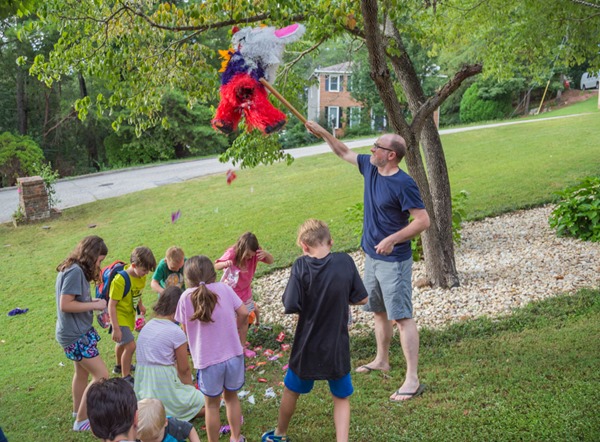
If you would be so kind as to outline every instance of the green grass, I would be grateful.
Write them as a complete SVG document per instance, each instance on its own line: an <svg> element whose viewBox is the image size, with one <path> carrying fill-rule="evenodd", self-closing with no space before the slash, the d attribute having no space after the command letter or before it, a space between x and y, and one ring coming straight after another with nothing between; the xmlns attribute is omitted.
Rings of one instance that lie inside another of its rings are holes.
<svg viewBox="0 0 600 442"><path fill-rule="evenodd" d="M14 228L10 224L0 225L0 311L6 312L16 307L29 307L29 313L11 318L0 314L0 423L11 440L92 440L90 436L70 433L70 381L72 370L54 339L55 313L54 287L56 266L84 235L97 234L104 238L109 248L108 261L127 258L132 248L141 244L151 247L159 259L170 245L181 245L188 255L202 253L216 259L243 231L252 230L277 260L272 268L288 266L299 253L295 240L297 226L308 217L318 217L330 223L337 250L352 250L357 244L343 211L362 199L362 178L355 169L332 154L297 159L292 166L277 165L239 172L237 181L227 187L224 176L214 176L153 189L66 210L60 218L39 224ZM379 376L355 377L356 394L353 399L352 441L375 441L383 430L389 440L425 439L430 440L592 440L599 432L597 417L592 413L598 401L598 291L592 291L571 299L588 299L573 307L569 302L548 305L551 312L528 313L516 323L479 320L435 332L423 331L422 379L432 387L425 397L408 405L389 404L386 399L402 379L400 348L394 348L394 368L389 379ZM443 139L454 194L464 188L471 194L466 206L470 219L553 201L552 191L573 184L588 175L600 175L598 111L591 115L447 135ZM315 393L301 401L291 435L301 441L332 440L331 402L324 386L317 387ZM256 383L257 373L251 372L247 385L256 393L257 406L244 405L245 432L252 440L275 423L277 401L262 399L265 385ZM365 362L373 351L373 337L354 340L355 363ZM274 361L264 370L270 384L278 388L282 372ZM100 347L107 365L112 365L112 344L105 333ZM180 209L183 217L171 225L170 212ZM150 306L156 298L147 289L144 302ZM260 273L269 269L260 265Z"/></svg>

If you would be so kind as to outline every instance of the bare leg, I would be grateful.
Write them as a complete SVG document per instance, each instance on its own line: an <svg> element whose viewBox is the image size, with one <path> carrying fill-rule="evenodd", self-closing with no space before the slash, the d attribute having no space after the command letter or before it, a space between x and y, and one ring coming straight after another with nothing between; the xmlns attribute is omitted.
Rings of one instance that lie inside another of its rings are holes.
<svg viewBox="0 0 600 442"><path fill-rule="evenodd" d="M283 393L279 411L278 422L275 432L275 435L280 436L286 435L288 430L289 424L293 415L294 414L298 398L301 395L290 390L286 387L284 387L284 391Z"/></svg>
<svg viewBox="0 0 600 442"><path fill-rule="evenodd" d="M115 365L120 366L121 366L122 362L122 357L124 349L124 346L117 343L115 346L115 361L116 359Z"/></svg>
<svg viewBox="0 0 600 442"><path fill-rule="evenodd" d="M80 407L83 395L87 387L88 381L88 371L84 369L82 365L78 362L73 361L74 369L74 373L72 381L72 389L73 411L75 413L77 413Z"/></svg>
<svg viewBox="0 0 600 442"><path fill-rule="evenodd" d="M400 341L405 359L407 364L406 376L403 384L400 388L400 392L405 393L413 393L419 388L418 368L419 346L419 333L415 322L413 318L409 319L397 320L396 323L400 333ZM397 395L394 393L390 398L394 400L407 400L412 398L408 395Z"/></svg>
<svg viewBox="0 0 600 442"><path fill-rule="evenodd" d="M388 320L386 312L379 312L374 313L376 342L377 348L377 353L375 359L366 365L372 369L387 371L390 369L389 360L389 350L393 333L393 328L392 321ZM359 366L356 371L362 373L370 371Z"/></svg>
<svg viewBox="0 0 600 442"><path fill-rule="evenodd" d="M136 345L135 341L132 341L122 346L123 348L121 359L121 363L122 377L125 377L131 374L131 365L134 353L135 353Z"/></svg>
<svg viewBox="0 0 600 442"><path fill-rule="evenodd" d="M79 403L76 420L80 422L87 419L87 414L86 397L87 391L92 384L103 378L108 378L108 371L102 359L98 356L90 359L84 359L74 364L79 365L76 371L78 373L84 371L92 376L92 380L86 387L78 401ZM73 401L75 405L76 400L74 396ZM87 373L85 376L87 382ZM74 390L73 394L75 394Z"/></svg>
<svg viewBox="0 0 600 442"><path fill-rule="evenodd" d="M241 405L236 391L232 391L224 390L224 398L226 406L226 410L228 422L231 430L231 440L239 441L241 434L241 421L242 417L241 410Z"/></svg>
<svg viewBox="0 0 600 442"><path fill-rule="evenodd" d="M349 397L345 398L339 398L333 395L332 395L334 403L334 421L336 432L336 438L337 442L348 442L349 438L350 414L350 402Z"/></svg>
<svg viewBox="0 0 600 442"><path fill-rule="evenodd" d="M206 407L205 418L206 428L208 440L210 442L218 442L219 438L220 418L219 407L220 409L220 396L214 397L205 396L205 409Z"/></svg>

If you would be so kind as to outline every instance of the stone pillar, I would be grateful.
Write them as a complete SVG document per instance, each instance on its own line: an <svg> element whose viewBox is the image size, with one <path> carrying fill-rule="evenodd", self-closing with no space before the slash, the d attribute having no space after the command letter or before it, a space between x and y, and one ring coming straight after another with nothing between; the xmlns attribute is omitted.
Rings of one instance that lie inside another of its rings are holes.
<svg viewBox="0 0 600 442"><path fill-rule="evenodd" d="M19 194L19 202L22 213L27 221L31 221L45 219L50 217L49 199L48 196L44 181L40 176L29 177L17 178Z"/></svg>

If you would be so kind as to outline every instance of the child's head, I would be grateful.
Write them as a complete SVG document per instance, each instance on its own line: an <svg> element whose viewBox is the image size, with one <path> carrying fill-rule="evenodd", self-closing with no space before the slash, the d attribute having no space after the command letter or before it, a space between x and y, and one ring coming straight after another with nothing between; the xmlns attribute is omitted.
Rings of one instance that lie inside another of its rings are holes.
<svg viewBox="0 0 600 442"><path fill-rule="evenodd" d="M167 266L170 271L177 272L182 268L184 264L184 260L185 256L183 251L181 248L173 246L166 251L166 255L165 259Z"/></svg>
<svg viewBox="0 0 600 442"><path fill-rule="evenodd" d="M76 247L62 263L57 266L57 271L62 271L76 263L81 267L87 280L99 282L100 278L100 263L108 253L108 249L102 238L95 236L87 236L80 241Z"/></svg>
<svg viewBox="0 0 600 442"><path fill-rule="evenodd" d="M98 438L111 441L122 435L128 435L132 432L135 437L135 428L133 428L136 422L137 400L133 387L124 379L120 378L103 379L91 385L88 390L86 402L91 429L93 434Z"/></svg>
<svg viewBox="0 0 600 442"><path fill-rule="evenodd" d="M138 402L138 424L137 437L143 442L163 441L165 428L167 424L166 412L164 406L160 400L151 398L147 398Z"/></svg>
<svg viewBox="0 0 600 442"><path fill-rule="evenodd" d="M194 306L194 314L191 318L193 321L197 319L203 322L212 322L211 316L217 302L217 295L208 289L206 285L216 281L216 272L212 262L207 256L193 256L186 261L184 268L184 279L187 287L196 287L191 296L192 305Z"/></svg>
<svg viewBox="0 0 600 442"><path fill-rule="evenodd" d="M130 258L130 262L134 268L138 271L138 276L142 276L146 274L151 271L154 271L156 267L156 261L154 256L151 250L147 247L140 246L135 248L132 252Z"/></svg>
<svg viewBox="0 0 600 442"><path fill-rule="evenodd" d="M300 227L298 231L297 244L301 247L304 245L313 248L322 245L327 245L331 246L332 240L329 229L326 223L320 220L314 219L307 219Z"/></svg>
<svg viewBox="0 0 600 442"><path fill-rule="evenodd" d="M245 267L246 261L252 258L260 247L257 237L251 232L246 232L238 238L234 246L235 256L235 264L241 268Z"/></svg>
<svg viewBox="0 0 600 442"><path fill-rule="evenodd" d="M175 314L178 302L180 297L182 293L182 289L177 286L170 286L165 289L163 293L158 299L157 303L154 305L153 309L156 314L160 316L170 316Z"/></svg>

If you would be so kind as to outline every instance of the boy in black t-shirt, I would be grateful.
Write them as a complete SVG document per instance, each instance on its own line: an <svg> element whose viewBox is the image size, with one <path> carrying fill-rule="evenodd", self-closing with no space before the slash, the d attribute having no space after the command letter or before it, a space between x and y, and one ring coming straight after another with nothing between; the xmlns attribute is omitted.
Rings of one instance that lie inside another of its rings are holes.
<svg viewBox="0 0 600 442"><path fill-rule="evenodd" d="M299 395L310 392L316 380L328 380L334 403L334 418L337 442L347 441L349 436L350 412L349 396L353 393L350 371L350 350L348 328L348 304L361 305L367 303L367 293L353 259L345 253L331 253L332 239L327 225L320 220L309 219L300 227L297 241L304 254L294 262L289 280L283 296L283 302L286 314L298 313L299 317L293 344L288 370L284 380L285 387L280 407L277 428L263 434L262 442L289 441L287 430L295 409Z"/></svg>

